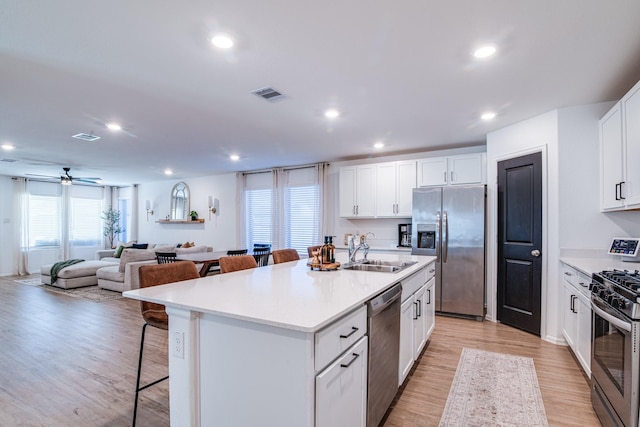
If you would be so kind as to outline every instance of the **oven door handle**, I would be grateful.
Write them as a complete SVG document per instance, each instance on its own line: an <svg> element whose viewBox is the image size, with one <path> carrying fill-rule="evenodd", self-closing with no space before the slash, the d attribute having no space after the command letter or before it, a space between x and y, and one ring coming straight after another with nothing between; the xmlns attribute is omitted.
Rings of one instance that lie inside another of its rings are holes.
<svg viewBox="0 0 640 427"><path fill-rule="evenodd" d="M592 300L592 308L596 314L605 320L617 327L627 332L631 332L631 324L621 319L616 316L605 311L598 306L596 302Z"/></svg>

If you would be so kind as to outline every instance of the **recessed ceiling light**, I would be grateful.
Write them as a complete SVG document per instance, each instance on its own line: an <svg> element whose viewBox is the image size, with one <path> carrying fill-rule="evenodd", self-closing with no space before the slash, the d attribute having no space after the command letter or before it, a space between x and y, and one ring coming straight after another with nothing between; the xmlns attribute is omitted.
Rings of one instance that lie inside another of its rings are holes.
<svg viewBox="0 0 640 427"><path fill-rule="evenodd" d="M9 150L13 150L15 147L13 145L6 143L1 146L2 148L3 149L9 151Z"/></svg>
<svg viewBox="0 0 640 427"><path fill-rule="evenodd" d="M473 55L477 58L486 58L491 56L495 54L497 50L495 46L491 45L487 45L481 47L476 50L475 50Z"/></svg>
<svg viewBox="0 0 640 427"><path fill-rule="evenodd" d="M379 149L385 148L384 147L384 143L382 142L377 142L374 144L374 148Z"/></svg>
<svg viewBox="0 0 640 427"><path fill-rule="evenodd" d="M231 48L234 44L233 40L228 36L223 34L219 34L212 37L211 42L214 46L223 49L227 49Z"/></svg>
<svg viewBox="0 0 640 427"><path fill-rule="evenodd" d="M112 123L107 123L106 126L109 129L113 131L118 131L122 130L122 129L121 125L117 123L111 122Z"/></svg>
<svg viewBox="0 0 640 427"><path fill-rule="evenodd" d="M332 119L340 116L340 112L338 110L334 109L329 109L324 112L325 117Z"/></svg>
<svg viewBox="0 0 640 427"><path fill-rule="evenodd" d="M170 169L167 169L164 171L165 175L172 175L173 173L174 172Z"/></svg>
<svg viewBox="0 0 640 427"><path fill-rule="evenodd" d="M233 155L230 155L230 160L234 161L238 161L240 158L240 156L235 154L231 154Z"/></svg>
<svg viewBox="0 0 640 427"><path fill-rule="evenodd" d="M492 112L486 112L481 115L481 119L487 121L494 119L496 117L496 113Z"/></svg>

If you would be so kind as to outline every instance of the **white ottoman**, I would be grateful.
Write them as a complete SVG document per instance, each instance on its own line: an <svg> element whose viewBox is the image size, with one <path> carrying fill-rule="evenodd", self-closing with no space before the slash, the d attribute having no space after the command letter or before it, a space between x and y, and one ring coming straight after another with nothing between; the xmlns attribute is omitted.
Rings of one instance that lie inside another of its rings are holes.
<svg viewBox="0 0 640 427"><path fill-rule="evenodd" d="M51 284L51 269L54 264L49 264L41 266L41 279L42 283L66 289L97 285L98 280L96 276L96 271L103 267L118 265L110 262L95 260L89 260L80 262L64 268L59 273L55 283Z"/></svg>

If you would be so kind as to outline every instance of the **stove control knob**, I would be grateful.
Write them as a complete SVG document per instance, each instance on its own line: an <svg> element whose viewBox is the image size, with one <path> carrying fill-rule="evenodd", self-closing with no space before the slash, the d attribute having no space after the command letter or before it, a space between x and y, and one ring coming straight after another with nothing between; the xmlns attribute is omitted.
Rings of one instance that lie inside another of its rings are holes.
<svg viewBox="0 0 640 427"><path fill-rule="evenodd" d="M608 299L607 298L611 293L611 291L607 289L601 289L599 292L599 296L604 300Z"/></svg>
<svg viewBox="0 0 640 427"><path fill-rule="evenodd" d="M626 300L621 298L622 299L618 299L618 305L617 303L618 308L623 309L627 308L627 302Z"/></svg>

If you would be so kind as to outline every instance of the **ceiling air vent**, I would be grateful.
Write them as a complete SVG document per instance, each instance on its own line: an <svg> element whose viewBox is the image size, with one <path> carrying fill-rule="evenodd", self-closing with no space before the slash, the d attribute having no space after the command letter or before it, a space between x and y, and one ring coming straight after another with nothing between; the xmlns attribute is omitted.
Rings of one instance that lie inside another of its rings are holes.
<svg viewBox="0 0 640 427"><path fill-rule="evenodd" d="M258 89L251 92L253 94L269 102L274 102L279 101L286 98L284 95L273 88L269 87Z"/></svg>
<svg viewBox="0 0 640 427"><path fill-rule="evenodd" d="M86 141L91 142L95 141L101 138L101 137L92 134L80 133L75 135L74 135L71 137Z"/></svg>

